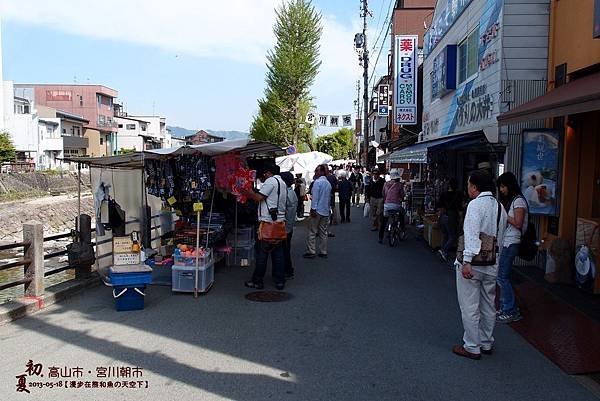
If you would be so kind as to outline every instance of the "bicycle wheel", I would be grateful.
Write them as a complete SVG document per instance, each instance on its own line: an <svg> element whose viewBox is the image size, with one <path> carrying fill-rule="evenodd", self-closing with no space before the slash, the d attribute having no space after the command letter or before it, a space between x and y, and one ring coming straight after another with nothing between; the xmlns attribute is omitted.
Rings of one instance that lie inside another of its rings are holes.
<svg viewBox="0 0 600 401"><path fill-rule="evenodd" d="M399 239L399 229L398 225L395 221L394 223L392 223L388 238L390 246L393 247L398 243Z"/></svg>

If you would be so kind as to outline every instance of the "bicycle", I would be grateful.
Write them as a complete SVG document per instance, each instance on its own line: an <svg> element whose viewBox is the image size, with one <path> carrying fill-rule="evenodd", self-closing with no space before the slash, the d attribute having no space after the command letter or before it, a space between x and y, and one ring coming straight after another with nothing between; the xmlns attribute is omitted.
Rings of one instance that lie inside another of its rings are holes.
<svg viewBox="0 0 600 401"><path fill-rule="evenodd" d="M404 218L404 210L400 210L396 211L389 211L389 221L387 226L388 240L390 246L393 247L399 242L404 240L406 237L406 230L401 220Z"/></svg>

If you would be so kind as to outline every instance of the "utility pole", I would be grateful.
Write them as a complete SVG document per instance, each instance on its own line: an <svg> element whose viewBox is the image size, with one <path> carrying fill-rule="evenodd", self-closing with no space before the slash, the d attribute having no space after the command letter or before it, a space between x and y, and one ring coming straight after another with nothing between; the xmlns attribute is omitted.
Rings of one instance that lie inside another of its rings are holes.
<svg viewBox="0 0 600 401"><path fill-rule="evenodd" d="M361 113L361 95L360 91L361 87L360 80L361 79L357 80L357 87L356 85L357 93L357 98L355 101L356 111L357 115L357 119L360 119ZM357 148L356 151L356 158L358 163L360 164L360 140L358 140L357 135L355 135Z"/></svg>
<svg viewBox="0 0 600 401"><path fill-rule="evenodd" d="M370 105L369 98L369 81L368 77L369 59L369 53L367 45L367 16L369 15L368 4L368 0L361 0L361 15L363 19L363 54L362 58L363 64L363 78L364 82L363 91L363 113L364 111L363 124L364 147L365 155L365 167L370 168L368 156L369 146L368 147L369 139L369 124L368 117Z"/></svg>

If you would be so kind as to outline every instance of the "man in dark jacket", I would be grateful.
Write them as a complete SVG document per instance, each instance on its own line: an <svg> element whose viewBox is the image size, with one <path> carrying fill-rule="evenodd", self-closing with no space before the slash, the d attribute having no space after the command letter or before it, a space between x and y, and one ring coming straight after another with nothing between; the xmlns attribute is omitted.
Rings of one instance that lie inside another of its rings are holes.
<svg viewBox="0 0 600 401"><path fill-rule="evenodd" d="M339 210L340 208L341 223L350 222L350 201L352 196L353 190L353 185L347 178L347 172L343 170L340 174L340 180L338 184Z"/></svg>
<svg viewBox="0 0 600 401"><path fill-rule="evenodd" d="M385 182L385 178L381 177L379 169L376 167L372 172L372 182L368 187L368 191L367 196L369 200L371 210L372 222L373 225L371 231L379 231L380 226L381 222L381 216L383 212L383 189Z"/></svg>

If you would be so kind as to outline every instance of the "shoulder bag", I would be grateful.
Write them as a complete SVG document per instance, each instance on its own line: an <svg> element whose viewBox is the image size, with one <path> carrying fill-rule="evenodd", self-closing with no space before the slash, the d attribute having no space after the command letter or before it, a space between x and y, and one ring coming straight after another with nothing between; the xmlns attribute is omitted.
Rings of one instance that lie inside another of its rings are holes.
<svg viewBox="0 0 600 401"><path fill-rule="evenodd" d="M519 247L518 256L522 259L526 261L532 261L536 256L538 252L537 235L534 223L530 216L528 203L526 199L521 196L524 200L527 206L527 223L528 221L527 229L521 235L521 241ZM514 199L513 202L514 205Z"/></svg>
<svg viewBox="0 0 600 401"><path fill-rule="evenodd" d="M279 202L281 194L281 185L279 179L275 178L278 184L277 201L277 207L276 207L273 215L272 210L268 208L267 199L264 201L271 215L272 222L262 221L260 222L258 236L259 240L273 244L277 244L287 239L287 233L285 225L285 221L276 221L279 210ZM263 210L259 207L259 211Z"/></svg>
<svg viewBox="0 0 600 401"><path fill-rule="evenodd" d="M480 232L479 237L481 245L479 254L475 255L470 263L473 266L492 266L496 264L496 258L498 251L497 237L499 232L499 226L501 214L501 205L498 201L497 220L497 228L496 235L492 236L482 232ZM457 259L461 264L463 263L464 251L464 235L461 235L458 240Z"/></svg>

